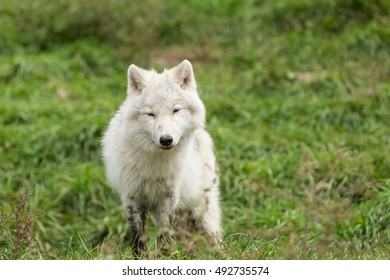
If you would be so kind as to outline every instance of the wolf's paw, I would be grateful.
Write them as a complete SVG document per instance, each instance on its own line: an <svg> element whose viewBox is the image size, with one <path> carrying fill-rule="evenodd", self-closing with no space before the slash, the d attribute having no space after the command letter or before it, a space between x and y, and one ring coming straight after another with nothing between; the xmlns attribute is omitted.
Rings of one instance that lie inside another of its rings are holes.
<svg viewBox="0 0 390 280"><path fill-rule="evenodd" d="M147 251L147 246L145 241L140 240L137 244L133 246L133 250L134 254L138 255L145 254Z"/></svg>
<svg viewBox="0 0 390 280"><path fill-rule="evenodd" d="M169 244L172 240L172 238L169 233L169 232L164 232L160 234L157 239L157 246L160 250L165 244Z"/></svg>

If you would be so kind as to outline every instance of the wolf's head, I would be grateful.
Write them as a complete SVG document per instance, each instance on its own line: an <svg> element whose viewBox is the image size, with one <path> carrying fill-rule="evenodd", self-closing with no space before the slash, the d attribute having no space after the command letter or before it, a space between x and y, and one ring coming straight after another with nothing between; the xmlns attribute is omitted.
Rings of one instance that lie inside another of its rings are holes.
<svg viewBox="0 0 390 280"><path fill-rule="evenodd" d="M195 129L204 127L205 123L205 108L198 95L196 89L196 83L191 63L187 60L183 60L179 65L160 74L153 70L145 70L134 65L130 65L128 72L128 97L122 108L124 109L126 120L126 129L134 144L144 150L169 149L174 148L187 138Z"/></svg>

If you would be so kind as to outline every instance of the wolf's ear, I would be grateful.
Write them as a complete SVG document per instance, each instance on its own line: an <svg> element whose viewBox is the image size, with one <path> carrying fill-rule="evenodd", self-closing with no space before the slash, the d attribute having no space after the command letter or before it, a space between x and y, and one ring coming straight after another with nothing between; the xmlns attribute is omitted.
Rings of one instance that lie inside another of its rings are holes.
<svg viewBox="0 0 390 280"><path fill-rule="evenodd" d="M146 71L141 68L133 64L131 64L128 69L128 93L137 93L137 94L141 93L144 87L146 86L145 72Z"/></svg>
<svg viewBox="0 0 390 280"><path fill-rule="evenodd" d="M183 60L180 64L172 69L171 70L172 75L174 82L178 84L182 89L191 89L195 90L196 88L196 83L191 63L187 60Z"/></svg>

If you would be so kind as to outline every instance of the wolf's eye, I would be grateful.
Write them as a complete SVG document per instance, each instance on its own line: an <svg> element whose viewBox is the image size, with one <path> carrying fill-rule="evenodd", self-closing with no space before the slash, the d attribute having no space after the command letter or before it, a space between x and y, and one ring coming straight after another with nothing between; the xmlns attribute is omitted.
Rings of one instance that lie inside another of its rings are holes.
<svg viewBox="0 0 390 280"><path fill-rule="evenodd" d="M180 111L182 109L180 108L175 108L173 111L174 114Z"/></svg>
<svg viewBox="0 0 390 280"><path fill-rule="evenodd" d="M146 113L146 115L154 118L156 116L152 113Z"/></svg>

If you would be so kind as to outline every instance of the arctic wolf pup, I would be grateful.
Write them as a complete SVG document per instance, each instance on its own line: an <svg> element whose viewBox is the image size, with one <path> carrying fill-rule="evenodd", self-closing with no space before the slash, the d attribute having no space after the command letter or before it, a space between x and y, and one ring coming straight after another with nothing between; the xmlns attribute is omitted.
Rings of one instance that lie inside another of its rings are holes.
<svg viewBox="0 0 390 280"><path fill-rule="evenodd" d="M107 176L112 186L119 192L131 230L131 239L134 252L138 254L146 251L146 244L143 238L145 215L150 212L155 223L166 229L171 227L177 211L189 211L191 220L203 228L215 240L217 247L221 240L219 189L218 171L211 138L205 130L205 108L197 93L195 80L191 63L186 59L177 66L160 74L131 65L128 70L128 81L127 98L111 121L102 141L103 155ZM163 232L160 238L167 238L167 232Z"/></svg>

